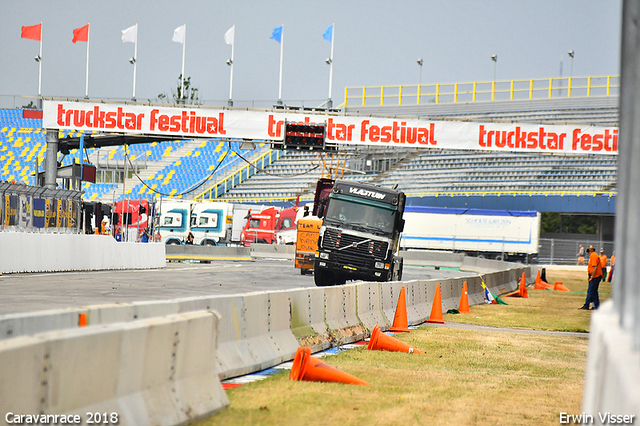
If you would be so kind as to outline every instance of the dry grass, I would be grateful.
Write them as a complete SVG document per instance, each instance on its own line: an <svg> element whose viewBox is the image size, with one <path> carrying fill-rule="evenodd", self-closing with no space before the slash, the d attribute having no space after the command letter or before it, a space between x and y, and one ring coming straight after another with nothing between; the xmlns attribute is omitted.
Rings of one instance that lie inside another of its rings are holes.
<svg viewBox="0 0 640 426"><path fill-rule="evenodd" d="M475 315L445 315L445 321L500 327L506 327L547 330L582 332L588 332L589 328L590 312L578 309L584 304L588 283L586 267L584 272L578 271L547 271L547 278L550 284L560 280L571 292L540 290L532 290L532 286L528 288L528 298L503 297L502 299L510 305L496 309L495 305L479 305L471 306L470 311ZM609 298L611 290L611 283L601 283L599 289L601 302Z"/></svg>
<svg viewBox="0 0 640 426"><path fill-rule="evenodd" d="M364 348L353 349L325 359L327 363L369 382L371 386L362 386L308 382L291 382L287 370L262 381L252 383L227 391L231 404L229 408L203 421L199 425L421 425L481 425L514 424L522 425L559 424L559 412L580 413L588 339L580 337L536 335L490 331L473 331L424 326L408 334L402 333L394 336L424 351L426 355L369 351ZM482 325L493 325L486 322L507 323L515 327L565 329L587 327L589 312L577 310L586 295L578 293L540 293L531 291L528 299L508 299L509 306L474 306L471 311L482 317ZM580 291L577 273L573 285L570 274L561 273L562 279L548 275L548 279L562 280L572 290ZM473 316L447 315L445 320ZM557 316L573 317L577 319L553 319ZM536 327L536 318L546 325ZM554 303L544 300L551 297Z"/></svg>

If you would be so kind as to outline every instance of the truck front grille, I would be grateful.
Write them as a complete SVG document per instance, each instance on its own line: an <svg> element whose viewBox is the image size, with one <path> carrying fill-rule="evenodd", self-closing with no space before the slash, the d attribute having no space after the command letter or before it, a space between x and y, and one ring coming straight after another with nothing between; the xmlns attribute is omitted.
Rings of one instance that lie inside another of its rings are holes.
<svg viewBox="0 0 640 426"><path fill-rule="evenodd" d="M375 240L369 240L365 238L348 234L338 229L332 229L330 228L325 231L322 241L322 248L347 255L362 256L367 256L378 259L384 259L388 248L388 243Z"/></svg>

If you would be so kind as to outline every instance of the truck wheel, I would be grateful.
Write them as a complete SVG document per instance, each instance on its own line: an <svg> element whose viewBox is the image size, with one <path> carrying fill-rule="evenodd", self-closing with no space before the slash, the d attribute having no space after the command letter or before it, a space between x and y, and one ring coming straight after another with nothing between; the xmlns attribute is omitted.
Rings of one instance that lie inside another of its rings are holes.
<svg viewBox="0 0 640 426"><path fill-rule="evenodd" d="M215 246L217 245L215 241L211 240L207 240L203 241L202 245L207 246Z"/></svg>
<svg viewBox="0 0 640 426"><path fill-rule="evenodd" d="M330 272L320 269L314 269L314 281L317 286L330 286L336 284L334 275Z"/></svg>
<svg viewBox="0 0 640 426"><path fill-rule="evenodd" d="M180 245L180 242L177 240L170 240L165 244L170 245Z"/></svg>

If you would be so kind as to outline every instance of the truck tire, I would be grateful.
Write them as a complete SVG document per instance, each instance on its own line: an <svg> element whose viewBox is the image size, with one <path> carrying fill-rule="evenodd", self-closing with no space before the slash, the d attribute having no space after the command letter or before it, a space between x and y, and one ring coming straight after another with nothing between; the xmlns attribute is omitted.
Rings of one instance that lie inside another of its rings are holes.
<svg viewBox="0 0 640 426"><path fill-rule="evenodd" d="M319 287L324 286L328 286L333 285L332 281L331 281L333 274L327 271L320 269L314 269L314 279L315 285Z"/></svg>
<svg viewBox="0 0 640 426"><path fill-rule="evenodd" d="M211 240L204 240L202 243L203 246L215 246L217 245L215 241Z"/></svg>
<svg viewBox="0 0 640 426"><path fill-rule="evenodd" d="M166 242L167 245L180 245L180 242L178 240L172 239Z"/></svg>

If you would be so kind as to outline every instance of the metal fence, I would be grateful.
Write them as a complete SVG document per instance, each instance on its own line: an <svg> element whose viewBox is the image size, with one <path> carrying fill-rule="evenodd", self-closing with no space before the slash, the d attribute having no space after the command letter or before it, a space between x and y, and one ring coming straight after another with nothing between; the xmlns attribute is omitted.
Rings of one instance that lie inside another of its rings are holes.
<svg viewBox="0 0 640 426"><path fill-rule="evenodd" d="M584 249L584 264L588 263L588 255L585 250L592 244L598 253L601 248L604 249L606 255L610 258L615 249L613 241L604 241L595 239L575 240L551 239L541 239L539 240L538 261L540 264L561 265L574 265L578 264L578 256L580 244Z"/></svg>
<svg viewBox="0 0 640 426"><path fill-rule="evenodd" d="M63 189L50 189L42 187L30 186L18 183L0 182L0 231L8 231L46 233L80 233L81 225L82 203L81 192Z"/></svg>

